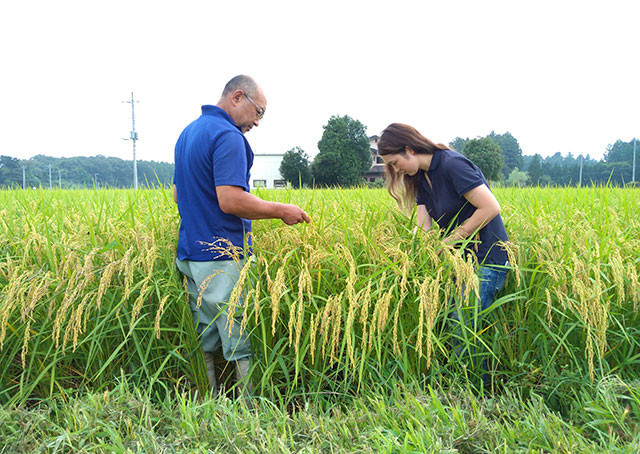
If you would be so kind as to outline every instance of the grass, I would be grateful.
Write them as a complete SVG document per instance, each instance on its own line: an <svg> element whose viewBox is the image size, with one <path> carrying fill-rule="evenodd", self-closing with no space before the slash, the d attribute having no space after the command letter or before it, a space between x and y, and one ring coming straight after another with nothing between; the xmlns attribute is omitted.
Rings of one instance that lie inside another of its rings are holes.
<svg viewBox="0 0 640 454"><path fill-rule="evenodd" d="M121 381L112 389L72 398L69 402L47 399L31 410L13 407L0 408L0 445L8 452L132 453L137 452L175 453L223 452L227 453L268 452L272 453L315 452L409 453L416 452L502 453L523 452L637 452L640 446L637 426L629 425L623 416L609 412L611 402L623 398L613 386L598 386L594 396L582 396L584 407L567 420L550 410L541 397L533 395L524 400L518 393L507 390L501 395L493 398L479 398L461 388L442 389L399 384L390 394L371 394L336 403L329 399L314 400L301 407L287 410L264 399L254 400L252 410L244 403L223 398L213 399L178 391L162 399L153 398L148 391L132 387ZM636 386L634 405L638 406L638 390Z"/></svg>

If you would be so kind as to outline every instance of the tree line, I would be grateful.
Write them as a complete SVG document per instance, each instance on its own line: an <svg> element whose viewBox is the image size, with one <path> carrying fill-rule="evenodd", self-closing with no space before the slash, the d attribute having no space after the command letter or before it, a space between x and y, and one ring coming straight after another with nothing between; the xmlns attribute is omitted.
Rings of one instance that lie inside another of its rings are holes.
<svg viewBox="0 0 640 454"><path fill-rule="evenodd" d="M472 139L457 137L449 143L450 147L466 156L479 167L490 181L519 186L534 185L564 186L591 185L602 185L623 186L632 182L633 140L626 142L619 140L609 145L603 160L594 160L588 155L575 157L570 153L565 157L558 152L552 156L544 158L538 154L531 156L524 155L516 138L509 132L498 134L493 131L486 136ZM331 117L324 129L322 137L318 144L319 152L312 161L306 152L298 146L286 151L281 163L280 172L283 178L294 186L351 186L365 183L363 175L371 167L372 155L365 125L345 115Z"/></svg>
<svg viewBox="0 0 640 454"><path fill-rule="evenodd" d="M602 160L595 160L588 155L584 156L562 155L558 152L548 157L524 155L516 138L510 133L498 134L492 131L489 135L472 139L457 137L449 143L449 147L465 155L481 168L488 180L517 186L536 185L565 186L588 185L604 185L623 186L632 181L633 140L626 142L619 140L607 146L607 152ZM298 146L286 151L279 170L283 178L294 186L339 186L346 187L364 184L363 174L371 168L372 154L366 128L362 123L348 116L331 116L326 125L318 145L319 152L312 161L306 152ZM0 187L22 187L24 181L27 187L58 187L66 188L103 187L125 188L133 186L133 166L131 161L105 156L61 158L38 155L28 160L21 160L8 156L0 156ZM170 163L150 161L137 161L139 185L144 186L171 186L173 177L174 165Z"/></svg>
<svg viewBox="0 0 640 454"><path fill-rule="evenodd" d="M602 160L594 160L588 155L584 156L580 155L574 156L570 153L565 157L558 152L551 156L544 158L537 154L524 157L523 168L528 178L527 183L534 185L575 186L580 184L580 168L582 164L582 185L600 185L609 184L613 186L626 186L632 181L633 169L634 138L627 142L620 140L607 146L607 152ZM638 166L640 162L640 147L636 146L636 172L635 177L637 182L640 177L638 173Z"/></svg>
<svg viewBox="0 0 640 454"><path fill-rule="evenodd" d="M23 174L25 186L29 188L38 187L49 187L50 183L52 187L59 188L107 187L122 188L133 187L133 162L113 157L98 156L88 157L57 158L42 155L37 155L25 161L8 156L0 156L0 187L9 188L23 188ZM147 161L137 161L137 166L139 186L171 186L174 170L173 164L163 162Z"/></svg>
<svg viewBox="0 0 640 454"><path fill-rule="evenodd" d="M592 159L588 154L575 156L570 153L565 156L558 152L551 156L543 158L540 154L523 155L517 140L508 132L501 135L492 132L487 137L476 139L465 139L457 138L450 144L456 149L466 155L482 169L489 180L501 181L508 185L516 185L520 186L531 185L559 186L600 185L624 186L632 182L634 139L627 142L620 140L608 145L603 160ZM502 161L501 172L496 171Z"/></svg>

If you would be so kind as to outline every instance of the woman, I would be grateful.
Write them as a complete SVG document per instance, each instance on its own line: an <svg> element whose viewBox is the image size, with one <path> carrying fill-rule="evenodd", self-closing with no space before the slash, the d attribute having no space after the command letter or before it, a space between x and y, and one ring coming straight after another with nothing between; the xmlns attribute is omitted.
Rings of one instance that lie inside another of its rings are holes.
<svg viewBox="0 0 640 454"><path fill-rule="evenodd" d="M466 251L476 255L479 266L481 309L486 309L491 305L497 293L504 285L508 268L507 253L498 243L509 241L500 213L500 207L481 170L466 157L442 144L435 144L409 125L393 123L383 131L377 145L379 154L385 162L388 191L403 209L417 204L417 221L419 226L426 230L430 229L434 220L445 230L444 244L453 245L478 234L479 243L469 242Z"/></svg>

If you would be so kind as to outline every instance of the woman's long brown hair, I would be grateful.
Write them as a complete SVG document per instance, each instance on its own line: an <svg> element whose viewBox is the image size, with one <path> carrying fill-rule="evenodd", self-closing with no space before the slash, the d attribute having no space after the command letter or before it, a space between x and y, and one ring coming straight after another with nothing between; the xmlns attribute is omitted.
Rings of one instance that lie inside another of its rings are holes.
<svg viewBox="0 0 640 454"><path fill-rule="evenodd" d="M377 143L378 153L381 156L393 154L406 154L406 147L410 148L417 154L432 154L438 150L450 149L451 148L442 144L437 144L422 135L413 127L405 124L397 123L392 123L383 131ZM390 165L386 164L385 169L387 177L387 188L390 194L397 202L400 208L408 211L412 210L415 205L417 192L421 177L420 173L413 176L405 174L401 179L398 174Z"/></svg>

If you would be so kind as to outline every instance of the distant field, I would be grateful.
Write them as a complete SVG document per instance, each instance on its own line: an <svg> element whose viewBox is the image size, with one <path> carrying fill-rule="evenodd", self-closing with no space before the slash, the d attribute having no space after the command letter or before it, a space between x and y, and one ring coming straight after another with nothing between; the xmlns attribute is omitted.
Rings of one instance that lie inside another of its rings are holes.
<svg viewBox="0 0 640 454"><path fill-rule="evenodd" d="M261 191L257 194L266 199L300 204L312 216L313 224L289 227L276 220L254 222L255 255L239 293L248 303L244 307L232 301L231 311L246 311L255 360L252 376L256 394L280 402L295 404L305 401L342 400L392 392L398 384L416 386L463 386L484 397L515 388L523 400L536 394L552 409L568 416L584 406L588 391L615 380L611 413L619 416L631 432L611 435L630 440L637 436L640 406L640 280L640 189L589 188L499 188L495 190L512 244L507 245L514 268L498 301L483 315L472 309L474 297L458 298L462 289L476 286L473 264L456 253L436 254L437 233L414 236L412 220L399 212L383 189ZM182 281L174 265L178 215L169 190L105 190L72 191L0 191L0 403L31 404L42 398L67 398L79 391L101 392L122 382L163 395L179 390L206 390L207 379ZM458 327L447 315L453 303L467 310L467 322ZM462 348L471 353L459 356L454 352Z"/></svg>

